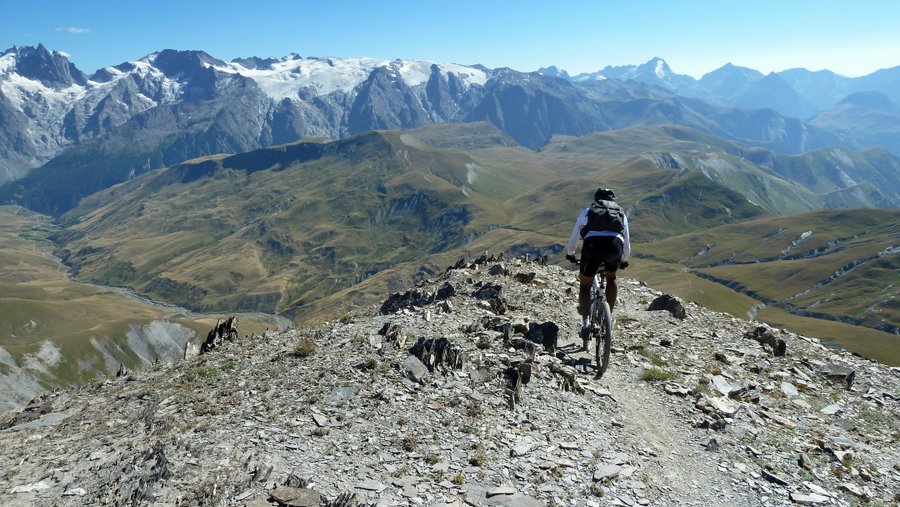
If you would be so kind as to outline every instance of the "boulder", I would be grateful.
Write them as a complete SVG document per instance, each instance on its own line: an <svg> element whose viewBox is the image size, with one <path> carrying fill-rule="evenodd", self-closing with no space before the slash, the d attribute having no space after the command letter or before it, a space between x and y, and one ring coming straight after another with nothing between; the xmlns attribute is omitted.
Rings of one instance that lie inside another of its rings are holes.
<svg viewBox="0 0 900 507"><path fill-rule="evenodd" d="M650 311L658 311L663 310L668 311L676 318L683 320L687 317L686 310L680 299L671 295L663 294L652 301L647 309Z"/></svg>

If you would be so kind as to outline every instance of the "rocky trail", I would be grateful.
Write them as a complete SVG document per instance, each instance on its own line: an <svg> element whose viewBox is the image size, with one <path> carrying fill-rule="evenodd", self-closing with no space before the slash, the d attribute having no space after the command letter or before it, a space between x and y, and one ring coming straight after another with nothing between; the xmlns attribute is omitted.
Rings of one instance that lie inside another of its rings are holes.
<svg viewBox="0 0 900 507"><path fill-rule="evenodd" d="M244 505L248 506L457 505L560 506L641 505L896 505L900 498L900 370L827 348L816 340L765 327L670 298L635 281L622 278L611 367L597 380L576 336L575 272L523 260L482 259L458 262L444 274L386 299L384 304L316 328L219 339L209 351L173 365L161 364L78 389L48 393L21 412L0 416L0 505Z"/></svg>

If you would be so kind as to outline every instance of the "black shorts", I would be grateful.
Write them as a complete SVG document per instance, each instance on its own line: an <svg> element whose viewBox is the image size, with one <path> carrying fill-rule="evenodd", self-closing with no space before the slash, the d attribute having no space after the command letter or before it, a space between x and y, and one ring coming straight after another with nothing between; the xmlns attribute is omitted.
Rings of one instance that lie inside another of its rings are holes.
<svg viewBox="0 0 900 507"><path fill-rule="evenodd" d="M599 270L601 262L606 272L617 272L623 253L623 242L620 238L611 236L595 236L584 239L581 252L580 273L586 276L593 277Z"/></svg>

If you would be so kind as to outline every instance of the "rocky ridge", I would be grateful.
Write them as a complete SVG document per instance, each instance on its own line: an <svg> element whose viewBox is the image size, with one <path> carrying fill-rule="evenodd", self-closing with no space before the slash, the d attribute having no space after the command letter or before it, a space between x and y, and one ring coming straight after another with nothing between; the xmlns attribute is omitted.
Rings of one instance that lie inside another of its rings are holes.
<svg viewBox="0 0 900 507"><path fill-rule="evenodd" d="M482 259L461 261L441 275L388 298L381 307L355 313L321 327L237 338L228 330L218 332L208 352L173 365L162 364L74 390L49 393L19 413L0 417L0 504L7 505L516 505L820 505L895 504L900 498L900 430L898 402L900 371L823 346L818 340L768 328L670 298L635 281L622 277L612 364L601 380L596 378L577 337L574 272L525 260Z"/></svg>

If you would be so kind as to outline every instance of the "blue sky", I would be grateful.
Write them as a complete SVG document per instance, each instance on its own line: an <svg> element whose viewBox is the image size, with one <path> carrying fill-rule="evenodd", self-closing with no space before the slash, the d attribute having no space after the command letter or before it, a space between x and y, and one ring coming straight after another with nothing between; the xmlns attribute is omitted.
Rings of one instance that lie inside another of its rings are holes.
<svg viewBox="0 0 900 507"><path fill-rule="evenodd" d="M397 58L514 68L525 72L553 64L573 74L598 70L607 65L639 64L659 55L677 72L698 77L729 62L767 72L799 67L815 70L826 68L848 76L865 75L878 69L900 65L900 0L815 1L795 0L731 2L678 0L662 1L533 1L529 0L381 1L213 1L46 0L38 2L4 0L0 5L0 51L14 45L43 45L65 53L85 72L131 60L162 49L201 49L223 60L244 56L281 57L293 52L306 56L369 56L390 59Z"/></svg>

